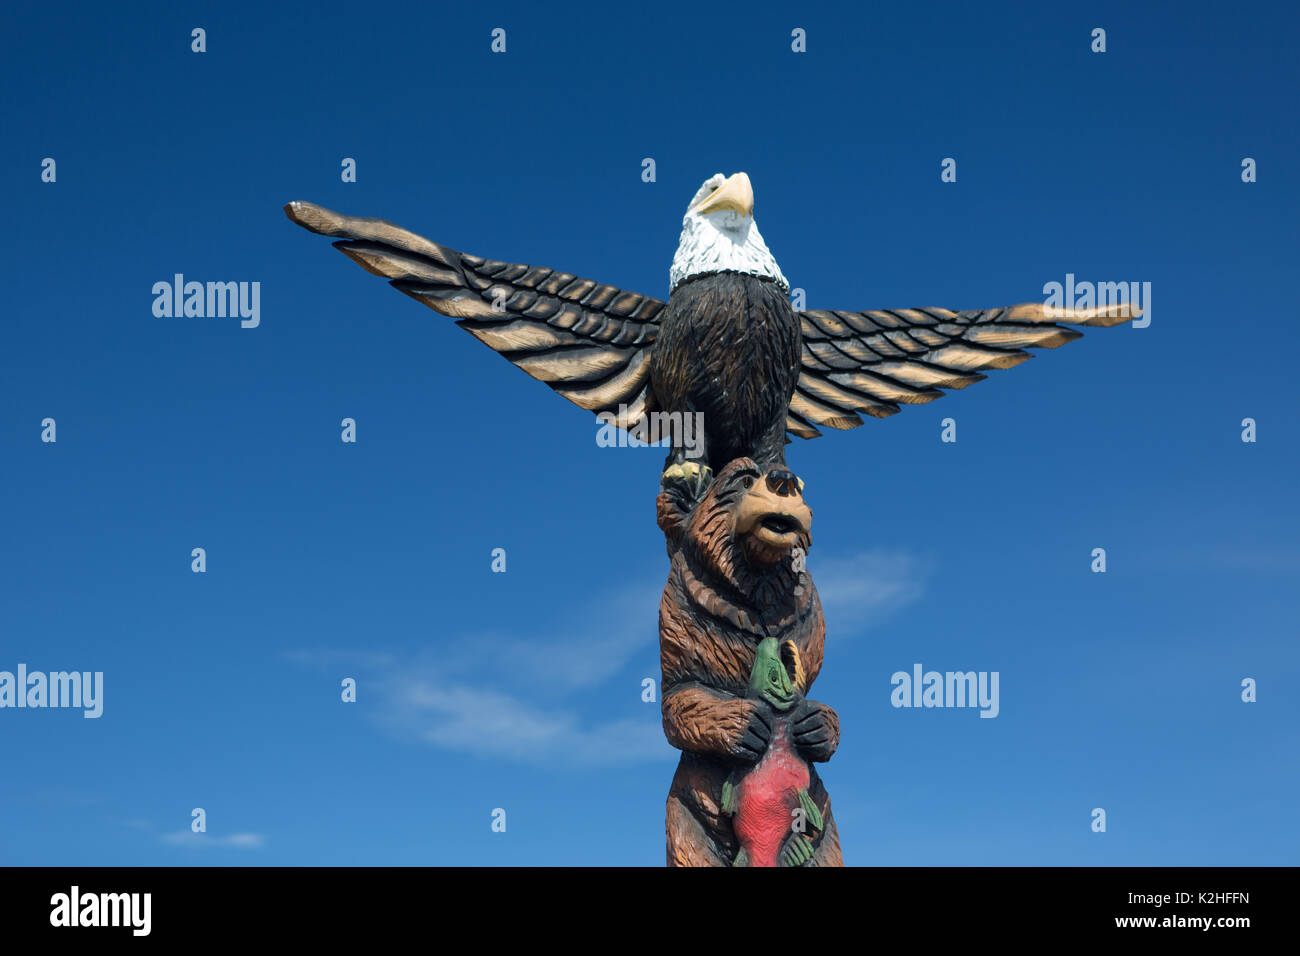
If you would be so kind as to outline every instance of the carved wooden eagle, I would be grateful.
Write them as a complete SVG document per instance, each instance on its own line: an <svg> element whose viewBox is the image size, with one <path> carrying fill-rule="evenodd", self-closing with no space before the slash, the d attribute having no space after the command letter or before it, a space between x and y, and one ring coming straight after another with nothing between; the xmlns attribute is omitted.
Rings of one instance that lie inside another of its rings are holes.
<svg viewBox="0 0 1300 956"><path fill-rule="evenodd" d="M822 427L848 430L863 423L859 413L878 418L896 414L902 405L926 403L985 378L984 370L1010 368L1032 357L1024 348L1054 348L1083 335L1062 325L1113 326L1141 313L1127 303L1085 310L1059 309L1036 303L962 312L939 308L794 311L788 300L789 286L756 228L750 179L744 172L707 179L690 202L671 270L668 302L560 271L460 253L381 219L348 217L307 202L292 202L284 207L289 219L315 233L338 238L334 246L399 290L444 315L571 402L627 429L641 429L652 411L703 413L704 447L690 459L678 443L666 463L665 480L684 478L698 486L730 460L747 456L762 465L783 465L786 434L813 439Z"/></svg>

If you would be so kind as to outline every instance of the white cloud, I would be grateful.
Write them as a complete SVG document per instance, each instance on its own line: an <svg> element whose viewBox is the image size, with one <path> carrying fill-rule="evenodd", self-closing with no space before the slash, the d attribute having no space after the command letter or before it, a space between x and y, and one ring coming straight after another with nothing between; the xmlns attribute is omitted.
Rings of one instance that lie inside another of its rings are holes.
<svg viewBox="0 0 1300 956"><path fill-rule="evenodd" d="M817 558L815 550L808 557L808 567L824 607L828 630L838 637L859 632L921 597L929 571L928 563L909 553L874 548L849 558Z"/></svg>
<svg viewBox="0 0 1300 956"><path fill-rule="evenodd" d="M463 686L446 687L419 679L405 679L396 690L394 718L398 724L420 728L421 738L440 747L531 762L558 760L571 763L638 762L668 758L672 752L662 735L657 707L643 719L623 719L587 727L576 713L566 709L537 707L514 696L492 690Z"/></svg>
<svg viewBox="0 0 1300 956"><path fill-rule="evenodd" d="M657 609L663 580L626 587L624 591L597 599L561 624L542 625L537 633L524 636L488 632L441 642L427 653L403 657L377 652L301 651L288 655L293 661L319 669L347 667L364 676L364 692L374 695L376 719L396 734L416 737L442 749L527 762L626 763L671 760L674 752L664 740L657 706L646 704L644 716L601 722L587 718L567 702L584 690L618 677L635 658L654 662L657 677ZM857 631L920 597L926 570L916 557L900 552L874 550L846 559L808 560L830 624L837 636Z"/></svg>
<svg viewBox="0 0 1300 956"><path fill-rule="evenodd" d="M161 841L170 845L200 848L215 847L225 847L241 849L261 849L265 844L265 836L254 833L238 833L225 836L215 836L205 833L197 833L190 830L162 834Z"/></svg>
<svg viewBox="0 0 1300 956"><path fill-rule="evenodd" d="M644 704L645 716L602 722L587 719L566 702L575 692L613 680L636 656L657 665L657 607L664 583L647 582L595 600L564 621L539 623L539 631L525 636L488 632L440 642L428 652L400 657L387 653L326 650L296 651L285 656L293 662L319 670L349 668L364 679L362 692L374 695L376 720L398 735L414 735L439 748L526 762L617 763L671 760L673 752L663 737L657 705ZM639 678L628 691L639 693Z"/></svg>

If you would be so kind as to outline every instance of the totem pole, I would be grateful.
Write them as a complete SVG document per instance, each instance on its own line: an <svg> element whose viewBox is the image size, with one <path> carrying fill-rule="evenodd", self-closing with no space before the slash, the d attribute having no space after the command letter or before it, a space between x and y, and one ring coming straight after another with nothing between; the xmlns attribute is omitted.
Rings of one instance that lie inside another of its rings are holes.
<svg viewBox="0 0 1300 956"><path fill-rule="evenodd" d="M926 308L863 311L795 310L788 299L790 287L755 226L751 180L744 172L706 179L687 207L666 301L553 270L464 254L379 219L345 216L304 201L286 204L287 217L309 231L336 238L335 247L399 290L444 315L569 401L645 441L672 440L656 508L672 564L660 607L663 727L669 743L683 751L666 804L668 865L836 866L843 863L829 797L813 765L832 758L841 733L835 710L806 697L823 664L825 628L822 609L804 560L811 545L811 511L804 499L804 483L785 466L786 436L817 438L820 426L846 430L863 424L858 412L879 419L984 379L983 370L1009 368L1031 357L1023 348L1053 348L1082 336L1065 325L1112 326L1141 314L1128 303L1074 311L1035 303L973 311ZM687 416L700 423L698 441L685 442L679 425Z"/></svg>

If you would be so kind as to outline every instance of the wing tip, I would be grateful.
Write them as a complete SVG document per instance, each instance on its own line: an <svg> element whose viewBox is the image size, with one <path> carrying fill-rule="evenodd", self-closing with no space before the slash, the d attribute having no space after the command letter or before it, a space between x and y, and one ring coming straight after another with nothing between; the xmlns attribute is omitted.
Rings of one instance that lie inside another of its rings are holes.
<svg viewBox="0 0 1300 956"><path fill-rule="evenodd" d="M1111 327L1139 317L1143 314L1143 309L1132 302L1122 302L1079 309L1054 306L1039 302L1017 304L1009 309L1006 318L1013 320L1025 320L1033 322L1064 322L1069 324L1096 327Z"/></svg>
<svg viewBox="0 0 1300 956"><path fill-rule="evenodd" d="M291 201L283 207L286 216L293 222L301 227L318 234L329 235L337 228L338 214L316 204L304 201Z"/></svg>

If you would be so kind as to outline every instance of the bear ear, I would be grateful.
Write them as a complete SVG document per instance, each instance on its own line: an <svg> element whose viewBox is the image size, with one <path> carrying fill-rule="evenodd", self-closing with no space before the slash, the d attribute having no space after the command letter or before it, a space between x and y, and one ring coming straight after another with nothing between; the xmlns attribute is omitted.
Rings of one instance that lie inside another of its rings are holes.
<svg viewBox="0 0 1300 956"><path fill-rule="evenodd" d="M798 648L793 640L787 639L780 645L781 658L796 689L802 694L805 689L805 673L802 665L801 658Z"/></svg>
<svg viewBox="0 0 1300 956"><path fill-rule="evenodd" d="M753 459L743 457L730 460L714 477L714 482L724 484L735 476L738 472L749 471L761 476L761 470Z"/></svg>

